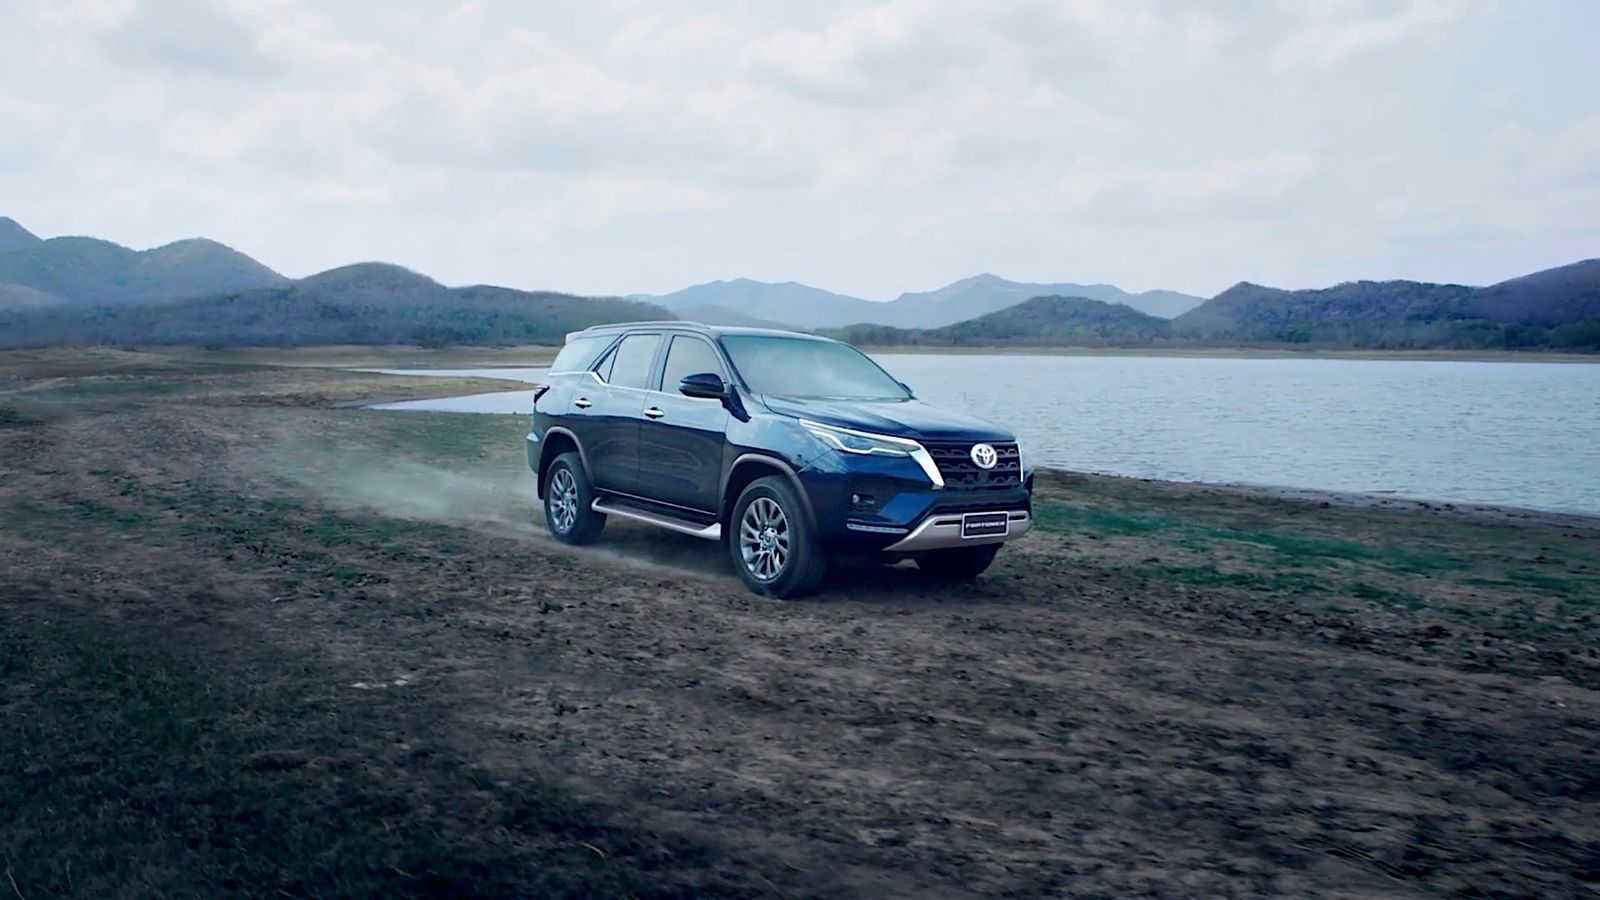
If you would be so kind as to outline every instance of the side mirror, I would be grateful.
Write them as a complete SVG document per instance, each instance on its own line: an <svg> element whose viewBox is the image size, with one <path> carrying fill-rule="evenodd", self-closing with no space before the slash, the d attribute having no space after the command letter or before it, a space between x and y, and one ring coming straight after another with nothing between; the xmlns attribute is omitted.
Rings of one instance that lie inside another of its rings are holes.
<svg viewBox="0 0 1600 900"><path fill-rule="evenodd" d="M728 387L719 375L712 373L698 373L684 377L679 384L679 389L682 394L691 397L709 399L725 399L728 394Z"/></svg>

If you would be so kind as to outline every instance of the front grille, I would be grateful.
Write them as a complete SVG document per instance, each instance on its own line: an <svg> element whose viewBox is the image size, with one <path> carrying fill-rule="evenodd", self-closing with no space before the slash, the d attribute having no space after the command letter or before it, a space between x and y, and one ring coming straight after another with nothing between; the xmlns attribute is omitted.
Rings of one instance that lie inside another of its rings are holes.
<svg viewBox="0 0 1600 900"><path fill-rule="evenodd" d="M972 512L983 512L1014 511L1024 508L1019 501L998 501L992 498L975 500L967 502L938 502L930 509L930 514L939 515L951 515Z"/></svg>
<svg viewBox="0 0 1600 900"><path fill-rule="evenodd" d="M971 451L977 442L925 442L924 445L934 460L945 482L947 490L976 491L1014 489L1021 481L1021 467L1019 451L1016 443L991 443L997 453L997 464L991 469L986 470L976 466L971 457Z"/></svg>

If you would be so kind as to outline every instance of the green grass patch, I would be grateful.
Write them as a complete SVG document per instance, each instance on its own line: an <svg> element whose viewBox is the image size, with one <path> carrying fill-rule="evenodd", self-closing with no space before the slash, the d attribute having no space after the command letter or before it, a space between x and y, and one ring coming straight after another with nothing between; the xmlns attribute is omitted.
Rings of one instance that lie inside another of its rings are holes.
<svg viewBox="0 0 1600 900"><path fill-rule="evenodd" d="M1386 606L1415 610L1426 608L1427 604L1421 599L1411 594L1364 582L1356 582L1350 586L1349 593L1355 597L1376 602Z"/></svg>
<svg viewBox="0 0 1600 900"><path fill-rule="evenodd" d="M1201 535L1212 539L1233 541L1264 546L1288 557L1330 560L1363 560L1373 558L1376 554L1372 548L1355 542L1313 538L1272 532L1249 532L1217 528L1201 529Z"/></svg>
<svg viewBox="0 0 1600 900"><path fill-rule="evenodd" d="M325 514L307 529L307 533L326 545L367 544L385 544L398 540L414 530L417 525L403 520L375 518L355 518L330 514Z"/></svg>
<svg viewBox="0 0 1600 900"><path fill-rule="evenodd" d="M38 392L34 395L42 398L72 400L79 399L89 400L113 398L145 399L177 395L186 389L186 384L179 382L134 379L122 381L92 381L73 384Z"/></svg>
<svg viewBox="0 0 1600 900"><path fill-rule="evenodd" d="M1472 569L1476 565L1472 560L1446 554L1415 551L1398 548L1379 548L1379 559L1386 567L1394 571L1403 573L1425 575L1447 572L1457 572Z"/></svg>
<svg viewBox="0 0 1600 900"><path fill-rule="evenodd" d="M1046 532L1081 534L1097 540L1112 537L1160 535L1178 547L1193 553L1211 555L1221 542L1271 549L1287 565L1326 566L1353 563L1373 564L1398 573L1425 574L1472 569L1473 562L1453 556L1344 540L1266 530L1246 530L1214 526L1160 515L1143 515L1097 507L1043 501L1035 505L1035 525Z"/></svg>
<svg viewBox="0 0 1600 900"><path fill-rule="evenodd" d="M383 437L363 437L369 445L384 447L394 452L395 457L427 460L454 459L480 459L509 442L519 449L529 426L524 418L488 415L466 415L454 413L380 412L373 414L382 424L376 429Z"/></svg>
<svg viewBox="0 0 1600 900"><path fill-rule="evenodd" d="M335 580L346 586L353 584L360 581L366 577L367 573L362 570L342 567L332 570L331 577Z"/></svg>
<svg viewBox="0 0 1600 900"><path fill-rule="evenodd" d="M1570 599L1579 599L1591 603L1600 593L1600 578L1589 576L1560 576L1523 569L1507 571L1502 578L1486 578L1482 577L1463 579L1464 583L1476 586L1502 589L1531 590Z"/></svg>
<svg viewBox="0 0 1600 900"><path fill-rule="evenodd" d="M1062 503L1045 502L1035 504L1034 514L1036 526L1046 531L1057 532L1084 532L1099 536L1144 534L1177 528L1183 523L1164 517L1144 517L1122 514L1098 507L1079 506Z"/></svg>
<svg viewBox="0 0 1600 900"><path fill-rule="evenodd" d="M113 526L119 529L129 529L153 526L159 519L155 516L141 511L117 508L86 497L66 498L62 510L64 518L79 524L96 524Z"/></svg>
<svg viewBox="0 0 1600 900"><path fill-rule="evenodd" d="M1240 571L1223 571L1210 564L1197 565L1145 566L1141 571L1149 577L1176 581L1186 584L1205 587L1228 587L1254 591L1301 593L1326 590L1324 579L1311 573L1264 570Z"/></svg>
<svg viewBox="0 0 1600 900"><path fill-rule="evenodd" d="M29 428L44 424L44 420L23 412L15 407L7 406L0 406L0 428Z"/></svg>

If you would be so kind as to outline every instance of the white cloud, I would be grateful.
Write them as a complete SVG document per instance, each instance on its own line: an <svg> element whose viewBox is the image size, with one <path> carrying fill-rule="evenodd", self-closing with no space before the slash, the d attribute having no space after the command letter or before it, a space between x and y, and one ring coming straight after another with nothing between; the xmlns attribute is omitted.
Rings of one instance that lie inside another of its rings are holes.
<svg viewBox="0 0 1600 900"><path fill-rule="evenodd" d="M1284 66L1308 63L1324 66L1338 64L1372 52L1405 44L1415 39L1439 33L1456 20L1475 11L1475 4L1465 0L1406 0L1397 4L1343 3L1308 4L1308 19L1274 54L1275 63Z"/></svg>
<svg viewBox="0 0 1600 900"><path fill-rule="evenodd" d="M101 39L109 57L123 64L170 70L180 76L196 73L229 76L254 76L270 74L276 70L275 62L260 50L256 34L225 5L205 0L139 0L129 10L102 33Z"/></svg>
<svg viewBox="0 0 1600 900"><path fill-rule="evenodd" d="M1453 37L1457 25L1486 17L1495 0L1282 0L1266 3L1249 0L1223 0L1201 6L1172 4L1167 12L1181 35L1183 48L1191 58L1206 59L1231 56L1269 63L1277 69L1313 68L1326 70L1359 63L1386 51L1412 54Z"/></svg>
<svg viewBox="0 0 1600 900"><path fill-rule="evenodd" d="M1092 0L979 4L950 0L888 0L849 13L819 28L787 29L755 41L743 56L747 72L797 96L823 103L878 106L939 93L981 80L1021 76L1047 80L1066 78L1107 64L1152 31L1154 16L1129 4Z"/></svg>
<svg viewBox="0 0 1600 900"><path fill-rule="evenodd" d="M666 289L715 277L793 278L878 296L990 269L1015 276L1211 291L1244 277L1295 284L1367 275L1500 276L1600 240L1593 217L1600 101L1551 60L1582 58L1556 46L1582 26L1517 5L1419 0L1222 0L1199 7L1170 0L1024 0L1002 4L925 0L753 5L601 0L591 3L310 4L309 0L33 1L0 38L0 211L45 234L89 231L141 246L206 232L295 275L358 258L390 258L452 282L485 281L601 292ZM1574 0L1564 18L1600 17Z"/></svg>
<svg viewBox="0 0 1600 900"><path fill-rule="evenodd" d="M1170 167L1107 164L1093 159L1079 161L1044 194L1035 196L1033 203L1043 199L1106 222L1163 223L1283 217L1315 203L1314 191L1320 169L1317 159L1303 154L1276 153L1259 156L1221 159L1200 165Z"/></svg>

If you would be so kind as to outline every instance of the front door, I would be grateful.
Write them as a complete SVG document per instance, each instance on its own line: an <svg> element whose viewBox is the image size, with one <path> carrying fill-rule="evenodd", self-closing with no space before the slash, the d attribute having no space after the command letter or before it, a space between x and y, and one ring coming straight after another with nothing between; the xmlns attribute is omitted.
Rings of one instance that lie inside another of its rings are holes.
<svg viewBox="0 0 1600 900"><path fill-rule="evenodd" d="M706 340L697 336L681 334L670 336L660 380L645 398L640 429L639 494L651 499L700 511L716 512L722 471L728 412L719 400L687 397L680 393L677 386L684 376L709 372L729 378L718 351Z"/></svg>

